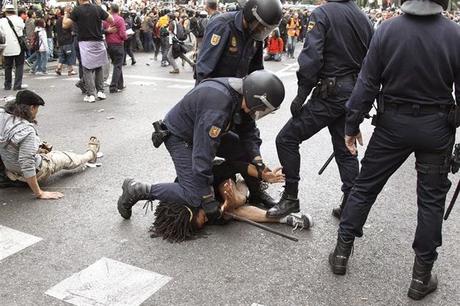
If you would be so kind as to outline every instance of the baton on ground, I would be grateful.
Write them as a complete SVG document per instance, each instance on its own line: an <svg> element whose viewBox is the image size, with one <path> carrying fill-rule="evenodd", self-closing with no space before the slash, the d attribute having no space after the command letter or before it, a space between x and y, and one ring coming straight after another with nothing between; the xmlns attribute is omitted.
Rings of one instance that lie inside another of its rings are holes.
<svg viewBox="0 0 460 306"><path fill-rule="evenodd" d="M296 242L298 242L298 239L285 233L279 232L267 226L258 223L248 219L241 217L229 212L224 212L224 214L233 218L233 219L247 223L264 230L280 236Z"/></svg>
<svg viewBox="0 0 460 306"><path fill-rule="evenodd" d="M444 220L447 220L450 214L457 199L460 192L460 180L458 183L452 199L446 211L444 218Z"/></svg>
<svg viewBox="0 0 460 306"><path fill-rule="evenodd" d="M332 160L334 158L335 154L333 151L332 153L324 164L321 168L318 173L318 175L321 175L328 166Z"/></svg>

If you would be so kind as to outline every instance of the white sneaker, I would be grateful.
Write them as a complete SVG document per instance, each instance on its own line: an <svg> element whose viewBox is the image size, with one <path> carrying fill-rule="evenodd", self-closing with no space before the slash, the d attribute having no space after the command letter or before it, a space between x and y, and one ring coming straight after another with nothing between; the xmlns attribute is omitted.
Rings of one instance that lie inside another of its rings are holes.
<svg viewBox="0 0 460 306"><path fill-rule="evenodd" d="M102 100L106 99L106 97L105 93L104 93L100 91L98 92L97 93L97 97Z"/></svg>
<svg viewBox="0 0 460 306"><path fill-rule="evenodd" d="M93 103L95 103L95 96L93 95L86 95L84 98L84 102Z"/></svg>

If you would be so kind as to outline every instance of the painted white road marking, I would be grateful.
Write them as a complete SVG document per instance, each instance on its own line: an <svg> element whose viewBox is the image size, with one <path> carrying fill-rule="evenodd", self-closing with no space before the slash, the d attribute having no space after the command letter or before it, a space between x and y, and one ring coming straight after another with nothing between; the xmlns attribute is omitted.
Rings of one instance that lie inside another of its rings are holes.
<svg viewBox="0 0 460 306"><path fill-rule="evenodd" d="M76 305L94 306L98 305L139 305L170 281L171 277L166 276L129 265L110 259L103 257L92 265L66 279L47 291L46 294L71 304Z"/></svg>
<svg viewBox="0 0 460 306"><path fill-rule="evenodd" d="M195 84L195 80L186 79L176 78L156 77L151 76L135 75L124 75L126 74L122 75L126 78L140 79L143 80L162 81L175 82L182 83Z"/></svg>
<svg viewBox="0 0 460 306"><path fill-rule="evenodd" d="M137 81L129 83L132 85L143 86L157 86L157 83L156 82L142 81Z"/></svg>
<svg viewBox="0 0 460 306"><path fill-rule="evenodd" d="M13 229L0 225L0 260L1 260L22 250L42 240L42 238L36 237Z"/></svg>
<svg viewBox="0 0 460 306"><path fill-rule="evenodd" d="M173 84L175 85L171 85L167 86L167 88L180 89L191 89L195 86L191 85L193 84L187 85Z"/></svg>
<svg viewBox="0 0 460 306"><path fill-rule="evenodd" d="M57 79L57 77L55 76L41 76L33 78L35 80L44 80Z"/></svg>

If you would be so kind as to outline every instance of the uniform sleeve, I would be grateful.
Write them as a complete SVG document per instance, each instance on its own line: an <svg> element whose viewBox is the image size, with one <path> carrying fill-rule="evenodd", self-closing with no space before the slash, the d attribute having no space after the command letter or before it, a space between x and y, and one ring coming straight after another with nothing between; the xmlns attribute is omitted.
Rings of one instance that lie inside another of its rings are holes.
<svg viewBox="0 0 460 306"><path fill-rule="evenodd" d="M304 88L308 93L316 86L318 79L318 74L323 66L323 50L325 42L327 30L328 30L329 24L325 16L316 10L312 12L310 21L307 28L307 31L303 48L298 58L299 65L299 69L297 73L298 82L298 86Z"/></svg>
<svg viewBox="0 0 460 306"><path fill-rule="evenodd" d="M235 131L239 135L240 141L245 149L250 155L251 161L255 157L260 155L260 147L262 143L260 136L260 132L256 125L255 121L247 114L242 114L242 123L236 126Z"/></svg>
<svg viewBox="0 0 460 306"><path fill-rule="evenodd" d="M193 174L196 179L197 191L200 196L205 196L210 194L211 188L213 181L212 163L216 155L216 152L220 142L222 132L228 121L228 115L221 111L212 110L208 110L197 118L194 126L193 147L192 157L193 161L192 168Z"/></svg>
<svg viewBox="0 0 460 306"><path fill-rule="evenodd" d="M230 30L228 26L217 19L207 25L203 38L202 45L196 65L196 82L198 83L207 78L211 75L219 61L227 45L227 42L230 38Z"/></svg>
<svg viewBox="0 0 460 306"><path fill-rule="evenodd" d="M262 70L264 69L263 58L263 43L261 42L257 42L258 46L258 48L250 64L249 74L250 73L251 73L258 70Z"/></svg>
<svg viewBox="0 0 460 306"><path fill-rule="evenodd" d="M372 104L376 97L380 89L381 82L382 64L379 59L381 58L380 52L379 31L372 38L368 52L365 58L355 86L349 100L346 105L347 111L345 130L345 134L351 136L357 135L359 132L359 126L364 118L364 114L368 113L372 107Z"/></svg>

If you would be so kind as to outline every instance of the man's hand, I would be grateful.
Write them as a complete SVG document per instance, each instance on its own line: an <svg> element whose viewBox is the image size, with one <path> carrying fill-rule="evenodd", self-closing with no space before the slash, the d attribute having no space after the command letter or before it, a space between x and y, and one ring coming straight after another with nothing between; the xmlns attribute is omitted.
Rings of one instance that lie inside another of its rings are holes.
<svg viewBox="0 0 460 306"><path fill-rule="evenodd" d="M285 176L282 171L282 167L278 167L272 171L265 171L262 173L262 177L263 181L270 183L281 183L285 181Z"/></svg>
<svg viewBox="0 0 460 306"><path fill-rule="evenodd" d="M305 98L301 96L297 95L294 99L291 104L290 110L293 118L300 116L303 104L304 104L305 100Z"/></svg>
<svg viewBox="0 0 460 306"><path fill-rule="evenodd" d="M363 145L363 141L361 133L359 132L357 135L353 136L345 135L345 145L352 155L357 155L358 151L357 150L356 142L358 142L361 146Z"/></svg>
<svg viewBox="0 0 460 306"><path fill-rule="evenodd" d="M58 192L52 192L42 191L38 196L37 194L37 198L43 200L56 200L61 198L65 196L62 193Z"/></svg>

